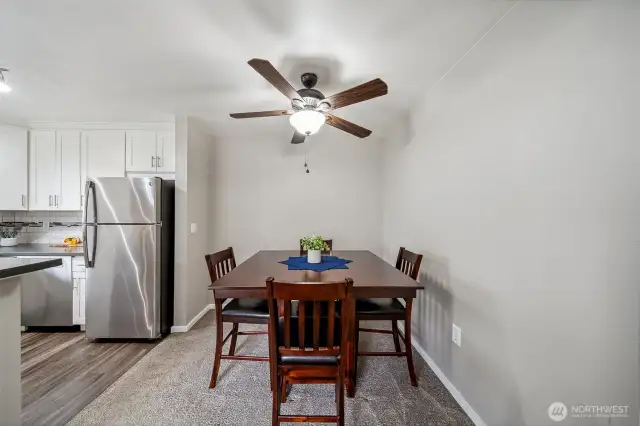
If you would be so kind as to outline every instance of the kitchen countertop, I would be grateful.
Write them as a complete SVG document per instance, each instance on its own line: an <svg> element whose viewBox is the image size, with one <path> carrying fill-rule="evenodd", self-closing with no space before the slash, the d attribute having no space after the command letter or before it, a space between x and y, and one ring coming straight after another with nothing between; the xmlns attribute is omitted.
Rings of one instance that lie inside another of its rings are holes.
<svg viewBox="0 0 640 426"><path fill-rule="evenodd" d="M29 256L83 256L83 247L52 247L48 244L18 244L17 246L9 247L0 247L0 257Z"/></svg>
<svg viewBox="0 0 640 426"><path fill-rule="evenodd" d="M0 258L0 280L24 274L62 265L62 259L28 259L6 258Z"/></svg>

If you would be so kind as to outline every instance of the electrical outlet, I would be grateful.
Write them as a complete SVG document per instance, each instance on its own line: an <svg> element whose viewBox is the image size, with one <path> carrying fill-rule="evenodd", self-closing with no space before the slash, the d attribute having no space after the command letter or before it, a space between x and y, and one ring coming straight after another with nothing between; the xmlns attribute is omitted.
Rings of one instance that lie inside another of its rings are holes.
<svg viewBox="0 0 640 426"><path fill-rule="evenodd" d="M462 336L462 332L461 328L453 324L452 329L452 340L456 345L460 347L461 345Z"/></svg>

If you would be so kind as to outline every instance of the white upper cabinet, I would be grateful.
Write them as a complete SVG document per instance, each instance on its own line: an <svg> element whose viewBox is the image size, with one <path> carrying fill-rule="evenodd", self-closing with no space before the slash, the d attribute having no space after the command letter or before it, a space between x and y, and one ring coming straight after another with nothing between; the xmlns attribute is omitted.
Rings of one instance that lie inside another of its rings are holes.
<svg viewBox="0 0 640 426"><path fill-rule="evenodd" d="M0 126L0 183L0 210L26 210L28 203L28 133L26 129L10 126Z"/></svg>
<svg viewBox="0 0 640 426"><path fill-rule="evenodd" d="M126 172L151 172L171 173L175 172L175 137L173 131L135 130L126 132Z"/></svg>
<svg viewBox="0 0 640 426"><path fill-rule="evenodd" d="M48 210L55 209L55 197L57 196L59 184L57 177L59 167L56 163L57 158L56 151L56 132L46 130L30 131L29 164L29 208L32 210Z"/></svg>
<svg viewBox="0 0 640 426"><path fill-rule="evenodd" d="M80 131L35 130L30 132L29 181L29 210L81 210L81 183L80 136Z"/></svg>
<svg viewBox="0 0 640 426"><path fill-rule="evenodd" d="M175 131L162 131L157 133L157 171L160 172L175 173Z"/></svg>
<svg viewBox="0 0 640 426"><path fill-rule="evenodd" d="M121 130L90 130L82 132L82 149L81 154L82 176L82 182L85 182L87 177L125 177L125 131Z"/></svg>
<svg viewBox="0 0 640 426"><path fill-rule="evenodd" d="M57 142L56 146L58 159L55 161L59 166L59 186L57 202L57 208L61 210L78 210L82 209L82 204L83 185L81 179L81 132L73 130L57 131Z"/></svg>
<svg viewBox="0 0 640 426"><path fill-rule="evenodd" d="M83 208L86 177L125 177L127 173L170 176L175 170L175 133L166 126L139 126L142 130L115 130L116 126L107 124L112 129L101 129L96 126L88 126L91 130L74 129L75 125L61 123L52 129L28 129L0 124L0 194L0 211L39 210L62 210L77 211Z"/></svg>
<svg viewBox="0 0 640 426"><path fill-rule="evenodd" d="M126 167L126 172L140 172L155 171L157 167L156 140L156 131L147 130L126 131L126 156L127 160Z"/></svg>

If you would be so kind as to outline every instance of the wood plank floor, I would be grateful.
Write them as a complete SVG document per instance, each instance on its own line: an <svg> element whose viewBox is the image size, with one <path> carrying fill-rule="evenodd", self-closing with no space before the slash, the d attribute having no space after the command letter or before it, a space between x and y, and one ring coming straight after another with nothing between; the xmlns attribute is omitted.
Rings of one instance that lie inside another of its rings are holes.
<svg viewBox="0 0 640 426"><path fill-rule="evenodd" d="M58 332L54 333L24 332L21 339L22 357L22 424L27 425L45 425L49 426L65 424L157 345L159 341L147 342L88 342L83 332Z"/></svg>

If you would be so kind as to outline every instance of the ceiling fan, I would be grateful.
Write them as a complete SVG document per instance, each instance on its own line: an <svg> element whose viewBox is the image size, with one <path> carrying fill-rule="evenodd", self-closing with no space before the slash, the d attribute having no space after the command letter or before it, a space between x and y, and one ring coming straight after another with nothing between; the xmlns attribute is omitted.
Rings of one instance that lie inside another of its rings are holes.
<svg viewBox="0 0 640 426"><path fill-rule="evenodd" d="M371 131L334 115L329 112L333 110L388 94L387 84L378 78L326 98L321 92L313 88L316 84L318 79L315 73L302 73L301 80L304 88L296 91L292 86L267 60L254 58L247 62L253 68L291 101L291 109L229 114L233 119L278 116L290 116L290 123L296 130L290 143L295 144L303 143L306 137L315 133L321 128L324 123L361 138L369 136Z"/></svg>

